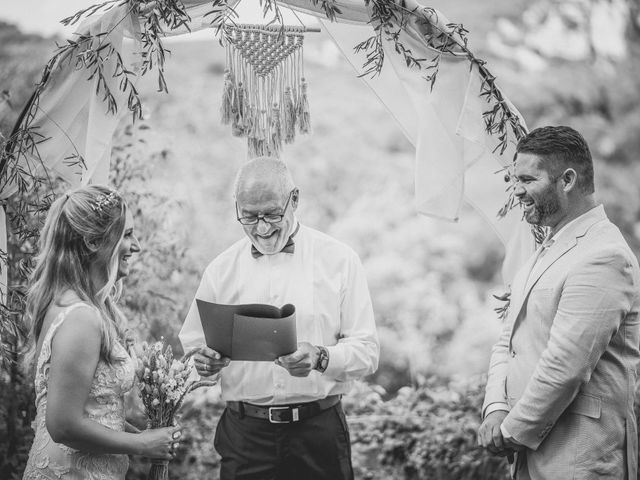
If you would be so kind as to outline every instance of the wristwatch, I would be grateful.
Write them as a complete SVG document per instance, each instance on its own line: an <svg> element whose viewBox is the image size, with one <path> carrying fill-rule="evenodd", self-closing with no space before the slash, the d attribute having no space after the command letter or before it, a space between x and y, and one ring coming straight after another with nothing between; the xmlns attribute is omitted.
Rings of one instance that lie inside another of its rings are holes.
<svg viewBox="0 0 640 480"><path fill-rule="evenodd" d="M327 369L329 360L329 353L327 349L323 346L316 346L319 351L318 358L314 369L322 373Z"/></svg>

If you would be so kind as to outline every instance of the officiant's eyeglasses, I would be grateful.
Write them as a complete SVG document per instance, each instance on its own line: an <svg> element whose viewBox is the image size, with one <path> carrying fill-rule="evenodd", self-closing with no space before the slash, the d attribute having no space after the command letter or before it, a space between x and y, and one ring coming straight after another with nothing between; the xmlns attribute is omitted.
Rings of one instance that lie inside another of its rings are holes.
<svg viewBox="0 0 640 480"><path fill-rule="evenodd" d="M292 195L295 189L290 192L281 214L261 214L254 216L248 216L240 217L238 211L237 200L235 205L236 209L237 219L242 225L254 225L258 223L260 219L267 223L271 224L281 222L290 202Z"/></svg>

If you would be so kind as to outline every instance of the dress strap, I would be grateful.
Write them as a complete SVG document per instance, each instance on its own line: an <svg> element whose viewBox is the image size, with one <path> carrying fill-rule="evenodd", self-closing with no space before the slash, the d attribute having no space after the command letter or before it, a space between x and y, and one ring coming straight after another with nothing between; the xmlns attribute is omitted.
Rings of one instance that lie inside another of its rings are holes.
<svg viewBox="0 0 640 480"><path fill-rule="evenodd" d="M64 321L69 313L81 307L89 308L95 311L96 307L83 302L76 302L60 311L49 328L41 346L40 356L39 356L36 368L39 372L43 364L49 360L51 353L51 343L56 331Z"/></svg>

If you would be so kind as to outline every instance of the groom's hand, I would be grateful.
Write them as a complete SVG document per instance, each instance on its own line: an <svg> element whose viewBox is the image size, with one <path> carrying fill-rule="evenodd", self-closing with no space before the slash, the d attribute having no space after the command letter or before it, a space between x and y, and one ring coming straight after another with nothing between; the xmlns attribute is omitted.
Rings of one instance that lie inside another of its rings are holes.
<svg viewBox="0 0 640 480"><path fill-rule="evenodd" d="M506 454L506 447L500 426L509 412L502 410L497 410L487 415L481 425L478 432L478 443L493 454L502 455Z"/></svg>
<svg viewBox="0 0 640 480"><path fill-rule="evenodd" d="M220 372L220 370L228 365L230 361L230 358L222 356L219 352L207 347L201 347L194 355L194 363L197 371L200 376L207 377L214 375Z"/></svg>

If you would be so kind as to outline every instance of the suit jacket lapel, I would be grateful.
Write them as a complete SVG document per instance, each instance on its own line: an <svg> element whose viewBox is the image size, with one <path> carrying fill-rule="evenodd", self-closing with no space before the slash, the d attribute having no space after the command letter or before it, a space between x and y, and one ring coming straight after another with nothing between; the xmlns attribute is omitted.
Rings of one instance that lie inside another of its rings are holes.
<svg viewBox="0 0 640 480"><path fill-rule="evenodd" d="M511 290L512 294L512 302L510 307L514 313L515 312L520 310L524 295L528 275L533 266L538 255L540 247L535 251L523 266L517 273L514 278Z"/></svg>
<svg viewBox="0 0 640 480"><path fill-rule="evenodd" d="M532 271L542 247L540 245L536 251L522 268L518 272L515 277L512 287L512 299L510 307L510 315L514 315L512 325L512 335L518 317L531 288L533 284L532 274L536 274ZM537 270L541 274L536 276L536 281L542 273L542 270L538 268ZM550 252L546 252L546 254L540 261L549 256ZM552 263L551 261L544 269L546 270ZM559 256L551 260L556 261Z"/></svg>
<svg viewBox="0 0 640 480"><path fill-rule="evenodd" d="M573 236L566 238L559 244L550 246L546 254L542 256L534 266L525 286L523 294L523 298L526 298L533 287L537 282L541 276L549 267L570 250L577 245L577 237Z"/></svg>

